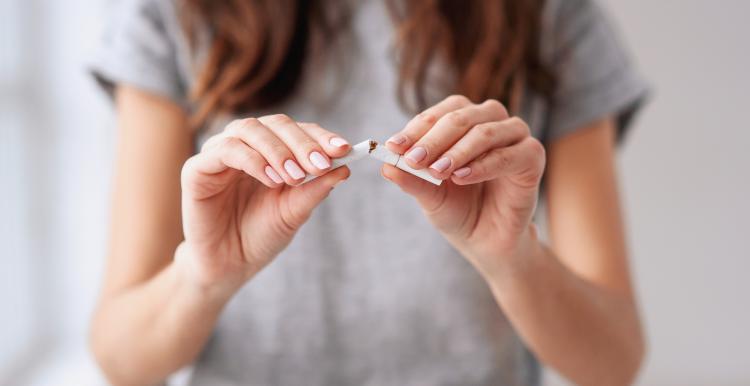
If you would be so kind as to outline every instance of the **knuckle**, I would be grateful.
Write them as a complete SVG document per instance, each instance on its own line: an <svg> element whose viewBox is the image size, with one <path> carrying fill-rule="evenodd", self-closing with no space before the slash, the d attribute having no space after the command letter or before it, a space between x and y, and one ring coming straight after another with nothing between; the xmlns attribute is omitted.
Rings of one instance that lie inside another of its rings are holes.
<svg viewBox="0 0 750 386"><path fill-rule="evenodd" d="M195 159L199 155L195 155L187 159L183 166L181 170L181 180L185 180L189 174L194 169L195 169L194 163L196 162Z"/></svg>
<svg viewBox="0 0 750 386"><path fill-rule="evenodd" d="M508 119L508 123L513 127L516 127L525 136L530 136L530 129L527 123L522 119L518 117L513 117Z"/></svg>
<svg viewBox="0 0 750 386"><path fill-rule="evenodd" d="M222 134L218 134L214 136L205 141L201 148L200 153L205 152L210 148L214 146L218 142L221 135Z"/></svg>
<svg viewBox="0 0 750 386"><path fill-rule="evenodd" d="M229 152L233 150L237 143L238 139L234 137L226 137L219 141L217 145L217 151L221 153Z"/></svg>
<svg viewBox="0 0 750 386"><path fill-rule="evenodd" d="M265 117L265 119L269 125L275 125L287 123L292 121L287 115L283 114L273 114L275 115L270 115Z"/></svg>
<svg viewBox="0 0 750 386"><path fill-rule="evenodd" d="M529 150L533 156L536 162L535 166L538 169L543 170L546 164L546 150L544 146L541 142L534 138L530 138L527 142L530 149Z"/></svg>
<svg viewBox="0 0 750 386"><path fill-rule="evenodd" d="M246 151L241 154L241 159L243 163L255 164L259 160L259 156L256 152L252 151Z"/></svg>
<svg viewBox="0 0 750 386"><path fill-rule="evenodd" d="M477 175L488 177L493 177L496 173L497 167L491 163L486 161L476 163L472 168L477 170Z"/></svg>
<svg viewBox="0 0 750 386"><path fill-rule="evenodd" d="M446 98L446 101L453 103L460 104L467 104L472 102L466 97L466 96L458 94L454 94Z"/></svg>
<svg viewBox="0 0 750 386"><path fill-rule="evenodd" d="M513 160L509 152L505 151L499 151L498 154L497 161L498 168L505 169L512 165Z"/></svg>
<svg viewBox="0 0 750 386"><path fill-rule="evenodd" d="M434 125L437 121L438 120L436 116L432 114L426 113L421 113L416 117L420 120L430 125Z"/></svg>
<svg viewBox="0 0 750 386"><path fill-rule="evenodd" d="M233 131L236 135L249 134L257 128L260 123L257 119L253 118L250 118L243 120L241 124L237 125Z"/></svg>
<svg viewBox="0 0 750 386"><path fill-rule="evenodd" d="M271 157L276 158L281 161L286 158L289 158L290 154L289 153L289 149L283 144L279 142L267 142L263 145L264 147L264 154L268 154L270 158Z"/></svg>
<svg viewBox="0 0 750 386"><path fill-rule="evenodd" d="M496 132L495 128L493 125L486 123L476 125L474 129L479 136L481 140L486 141L489 143L493 142Z"/></svg>
<svg viewBox="0 0 750 386"><path fill-rule="evenodd" d="M463 163L469 160L471 153L469 149L462 147L456 147L452 149L444 155L451 158L455 162L459 162Z"/></svg>
<svg viewBox="0 0 750 386"><path fill-rule="evenodd" d="M454 111L446 115L446 120L456 127L464 127L468 125L469 121L468 117L463 113L458 111Z"/></svg>
<svg viewBox="0 0 750 386"><path fill-rule="evenodd" d="M225 126L224 131L226 132L230 132L236 129L236 127L240 126L247 120L245 119L235 119Z"/></svg>
<svg viewBox="0 0 750 386"><path fill-rule="evenodd" d="M502 103L497 100L493 99L488 99L482 104L485 106L493 110L493 111L497 111L501 117L506 118L509 116L507 109Z"/></svg>

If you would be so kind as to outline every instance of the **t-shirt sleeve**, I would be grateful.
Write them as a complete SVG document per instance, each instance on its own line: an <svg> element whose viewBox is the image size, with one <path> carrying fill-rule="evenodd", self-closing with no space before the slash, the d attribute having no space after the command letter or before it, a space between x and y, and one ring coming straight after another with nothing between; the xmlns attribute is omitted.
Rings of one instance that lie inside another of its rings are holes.
<svg viewBox="0 0 750 386"><path fill-rule="evenodd" d="M633 116L646 99L649 89L648 84L633 67L624 49L608 21L602 12L592 0L563 0L557 2L557 9L553 9L551 28L545 32L552 35L547 41L551 43L546 52L547 61L556 77L556 85L553 93L546 134L544 142L550 143L607 116L615 116L618 126L618 138L622 138Z"/></svg>
<svg viewBox="0 0 750 386"><path fill-rule="evenodd" d="M101 41L90 66L90 70L100 85L112 96L115 84L125 84L172 100L182 106L186 106L186 86L180 77L178 65L178 44L168 32L164 12L164 7L155 0L117 0L110 4Z"/></svg>

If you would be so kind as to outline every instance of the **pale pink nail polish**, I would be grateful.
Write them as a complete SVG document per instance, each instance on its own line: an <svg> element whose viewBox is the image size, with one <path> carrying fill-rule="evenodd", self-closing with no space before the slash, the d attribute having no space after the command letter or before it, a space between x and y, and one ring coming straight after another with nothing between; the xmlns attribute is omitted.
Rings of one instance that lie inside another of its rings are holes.
<svg viewBox="0 0 750 386"><path fill-rule="evenodd" d="M457 176L459 178L463 178L469 176L471 173L471 169L468 167L464 167L454 171L453 174Z"/></svg>
<svg viewBox="0 0 750 386"><path fill-rule="evenodd" d="M447 157L442 157L437 161L429 167L439 172L443 172L451 166L452 162L451 158Z"/></svg>
<svg viewBox="0 0 750 386"><path fill-rule="evenodd" d="M287 160L284 164L284 167L287 172L292 178L296 180L301 179L305 177L305 173L303 171L295 162L291 160Z"/></svg>
<svg viewBox="0 0 750 386"><path fill-rule="evenodd" d="M338 186L345 182L347 180L342 180L338 182L331 187L331 189L333 189Z"/></svg>
<svg viewBox="0 0 750 386"><path fill-rule="evenodd" d="M272 167L268 166L265 167L265 172L270 179L276 183L283 183L283 179L280 176Z"/></svg>
<svg viewBox="0 0 750 386"><path fill-rule="evenodd" d="M410 160L416 163L420 162L421 161L426 157L427 153L425 148L423 147L417 147L408 153L405 157Z"/></svg>
<svg viewBox="0 0 750 386"><path fill-rule="evenodd" d="M407 137L404 135L400 134L396 134L386 141L387 142L391 142L398 145L402 144L407 141Z"/></svg>
<svg viewBox="0 0 750 386"><path fill-rule="evenodd" d="M312 152L309 157L311 162L319 169L323 170L328 168L332 165L327 161L325 157L318 152Z"/></svg>
<svg viewBox="0 0 750 386"><path fill-rule="evenodd" d="M348 145L348 142L343 139L338 137L335 137L330 140L330 144L336 147L342 147Z"/></svg>

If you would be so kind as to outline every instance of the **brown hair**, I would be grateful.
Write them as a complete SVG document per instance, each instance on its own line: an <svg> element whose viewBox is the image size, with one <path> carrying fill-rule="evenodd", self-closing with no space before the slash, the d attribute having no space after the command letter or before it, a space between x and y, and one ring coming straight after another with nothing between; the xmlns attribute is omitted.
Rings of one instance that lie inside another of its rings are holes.
<svg viewBox="0 0 750 386"><path fill-rule="evenodd" d="M400 70L399 97L404 106L413 110L426 108L429 66L441 59L450 72L449 93L460 93L477 103L493 97L509 106L511 111L517 110L524 85L549 98L554 81L553 76L541 63L538 50L543 0L386 0L391 16L398 25L397 44ZM349 29L351 5L348 0L186 0L182 15L183 24L193 45L198 41L193 33L199 26L208 27L213 40L206 62L191 93L191 98L199 105L193 116L193 123L200 126L212 113L229 113L272 106L282 101L292 93L299 82L304 64L308 58L322 55Z"/></svg>

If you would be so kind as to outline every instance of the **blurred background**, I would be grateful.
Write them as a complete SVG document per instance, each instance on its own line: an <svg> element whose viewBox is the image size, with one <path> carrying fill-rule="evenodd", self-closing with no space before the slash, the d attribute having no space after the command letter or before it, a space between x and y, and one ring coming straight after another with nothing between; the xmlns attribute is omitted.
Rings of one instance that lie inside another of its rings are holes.
<svg viewBox="0 0 750 386"><path fill-rule="evenodd" d="M750 178L750 125L746 114L750 109L750 22L750 0L598 0L617 25L639 67L655 86L655 93L630 134L620 154L622 189L628 223L633 269L649 342L649 353L636 386L750 385ZM115 135L112 107L87 73L85 65L98 41L107 1L103 0L0 0L0 385L107 385L85 345L87 330L104 268L109 194ZM567 385L564 379L549 371L545 375L545 385Z"/></svg>

